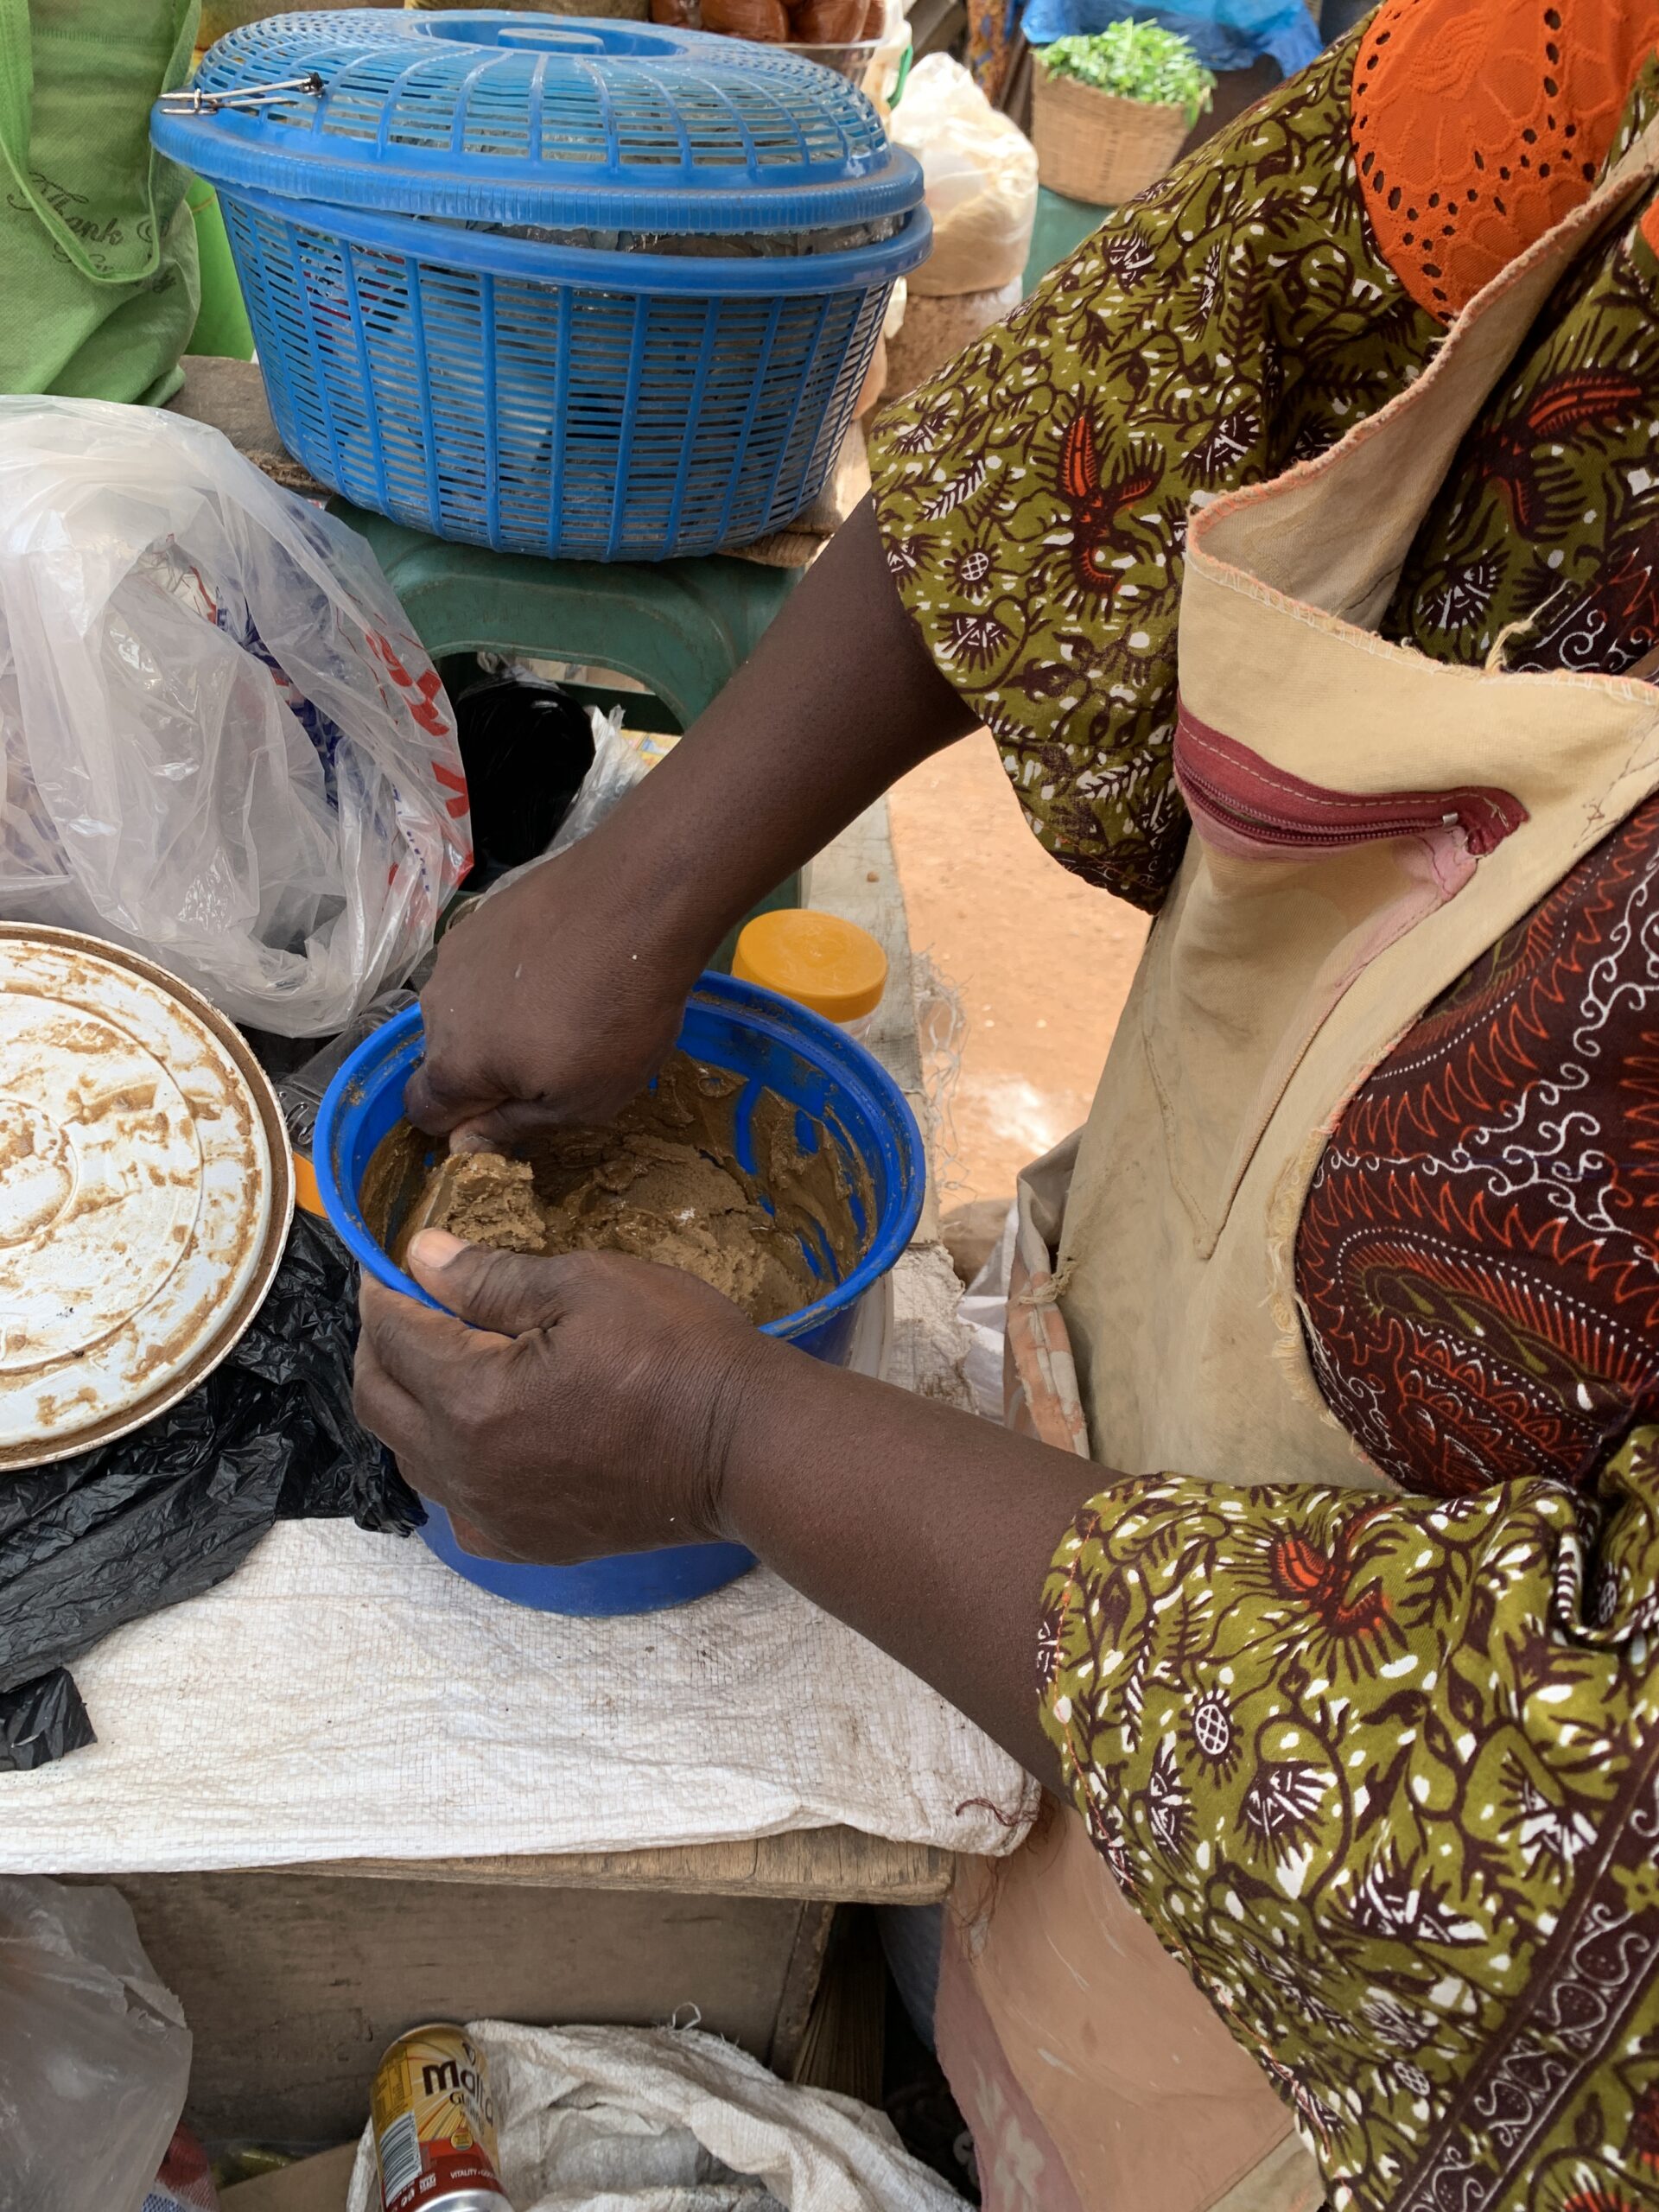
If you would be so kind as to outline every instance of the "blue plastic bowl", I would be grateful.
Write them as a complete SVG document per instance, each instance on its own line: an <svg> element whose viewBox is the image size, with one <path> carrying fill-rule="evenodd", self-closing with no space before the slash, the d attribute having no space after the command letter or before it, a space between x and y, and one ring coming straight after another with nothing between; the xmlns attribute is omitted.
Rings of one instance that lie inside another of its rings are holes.
<svg viewBox="0 0 1659 2212"><path fill-rule="evenodd" d="M754 1171L751 1123L754 1103L768 1089L800 1109L802 1145L813 1141L807 1119L825 1126L866 1172L874 1192L874 1223L859 1223L868 1239L864 1255L842 1281L824 1281L823 1294L807 1308L766 1325L766 1332L831 1364L846 1365L851 1357L860 1306L887 1274L915 1232L925 1189L925 1155L915 1119L895 1082L866 1049L822 1017L754 985L709 972L690 999L678 1042L690 1057L746 1078L735 1110L740 1163ZM370 1230L358 1202L362 1179L377 1146L402 1117L404 1089L424 1048L420 1009L412 1006L368 1037L342 1065L321 1103L315 1132L314 1166L327 1217L361 1265L388 1287L430 1306L437 1304L391 1259ZM652 1611L702 1597L747 1571L753 1556L741 1546L715 1543L613 1556L569 1567L512 1564L475 1557L461 1548L443 1508L429 1502L423 1535L431 1550L465 1579L504 1598L539 1610L589 1617ZM823 1272L820 1255L807 1255L815 1272Z"/></svg>

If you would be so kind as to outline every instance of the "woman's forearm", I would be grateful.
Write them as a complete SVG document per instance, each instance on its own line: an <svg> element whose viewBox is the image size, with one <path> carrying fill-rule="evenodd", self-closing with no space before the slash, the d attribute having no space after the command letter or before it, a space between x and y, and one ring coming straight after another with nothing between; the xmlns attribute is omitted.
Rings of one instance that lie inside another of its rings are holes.
<svg viewBox="0 0 1659 2212"><path fill-rule="evenodd" d="M873 510L868 500L846 524L793 594L751 657L667 760L593 833L594 855L637 895L648 899L664 938L696 947L697 965L755 903L817 852L909 768L975 728L976 720L929 658L893 588Z"/></svg>
<svg viewBox="0 0 1659 2212"><path fill-rule="evenodd" d="M1096 1465L1015 1436L989 1422L823 1363L755 1330L730 1303L688 1274L611 1254L576 1254L554 1259L495 1252L429 1231L413 1241L409 1264L444 1311L417 1305L365 1278L357 1384L359 1417L392 1447L414 1488L448 1508L467 1543L498 1559L563 1561L721 1536L742 1541L799 1590L881 1646L975 1719L1029 1770L1053 1779L1058 1768L1039 1725L1035 1661L1045 1579L1077 1509L1110 1478Z"/></svg>
<svg viewBox="0 0 1659 2212"><path fill-rule="evenodd" d="M843 529L795 592L752 658L671 754L588 836L480 906L443 940L423 1000L428 1053L409 1084L405 1111L427 1131L507 1144L561 1121L607 1121L654 1076L676 1039L687 994L729 929L909 767L972 728L973 717L928 658L892 585L874 514L867 505Z"/></svg>
<svg viewBox="0 0 1659 2212"><path fill-rule="evenodd" d="M827 1367L786 1346L767 1344L734 1409L719 1495L720 1526L802 1592L930 1681L1033 1772L1053 1783L1058 1770L1039 1720L1035 1652L1043 1586L1053 1556L1079 1506L1112 1478L1097 1465L896 1388Z"/></svg>

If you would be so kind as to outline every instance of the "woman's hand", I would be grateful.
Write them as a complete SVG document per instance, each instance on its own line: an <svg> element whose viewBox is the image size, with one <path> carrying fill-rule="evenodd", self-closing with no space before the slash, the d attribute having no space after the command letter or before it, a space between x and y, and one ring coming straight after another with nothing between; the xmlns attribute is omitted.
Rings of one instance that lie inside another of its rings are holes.
<svg viewBox="0 0 1659 2212"><path fill-rule="evenodd" d="M551 1123L608 1121L646 1084L672 1049L685 999L729 929L911 766L974 727L975 718L931 662L894 591L871 509L866 502L799 584L748 660L680 743L585 839L474 912L445 939L423 1002L428 1054L405 1094L408 1117L425 1131L507 1146Z"/></svg>
<svg viewBox="0 0 1659 2212"><path fill-rule="evenodd" d="M767 1355L787 1366L798 1357L760 1334L734 1305L690 1274L612 1254L540 1258L493 1251L430 1230L414 1239L409 1262L417 1281L451 1311L440 1314L365 1277L356 1382L358 1417L391 1448L412 1487L448 1509L464 1548L498 1560L563 1564L722 1535L721 1486L734 1426Z"/></svg>
<svg viewBox="0 0 1659 2212"><path fill-rule="evenodd" d="M982 1420L814 1359L753 1328L736 1307L687 1274L615 1255L542 1259L495 1253L428 1231L410 1249L412 1271L459 1319L423 1307L365 1279L356 1399L359 1419L391 1446L414 1488L446 1507L467 1549L510 1560L569 1563L620 1552L719 1538L744 1543L790 1582L925 1678L1039 1775L1053 1769L1037 1712L1035 1651L1041 1592L1051 1557L1079 1503L1111 1478L1102 1467L1017 1437Z"/></svg>
<svg viewBox="0 0 1659 2212"><path fill-rule="evenodd" d="M675 1044L685 1001L702 964L703 947L695 938L679 956L652 923L648 899L630 906L602 829L474 908L443 939L422 1002L427 1054L405 1090L405 1112L416 1125L435 1135L453 1132L499 1147L517 1142L537 1129L566 1122L607 1122L655 1077Z"/></svg>

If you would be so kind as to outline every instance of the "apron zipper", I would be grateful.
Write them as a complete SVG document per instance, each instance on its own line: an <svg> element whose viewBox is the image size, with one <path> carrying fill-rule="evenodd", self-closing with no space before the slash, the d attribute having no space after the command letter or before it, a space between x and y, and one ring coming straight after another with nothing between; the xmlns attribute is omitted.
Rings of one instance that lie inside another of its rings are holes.
<svg viewBox="0 0 1659 2212"><path fill-rule="evenodd" d="M1264 762L1259 755L1198 721L1182 703L1178 713L1173 762L1178 785L1194 817L1266 850L1327 851L1398 837L1460 831L1471 857L1484 856L1527 819L1526 810L1512 795L1494 787L1458 787L1440 792L1344 793L1316 786Z"/></svg>

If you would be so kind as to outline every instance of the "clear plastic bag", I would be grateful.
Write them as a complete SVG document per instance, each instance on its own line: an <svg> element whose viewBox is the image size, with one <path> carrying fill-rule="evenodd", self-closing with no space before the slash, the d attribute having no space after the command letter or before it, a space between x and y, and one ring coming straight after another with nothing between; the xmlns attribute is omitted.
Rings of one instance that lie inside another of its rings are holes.
<svg viewBox="0 0 1659 2212"><path fill-rule="evenodd" d="M124 1899L109 1887L67 1887L45 1878L0 1878L0 2212L140 2212L174 2134L187 2094L193 2042L176 1999L156 1980Z"/></svg>
<svg viewBox="0 0 1659 2212"><path fill-rule="evenodd" d="M654 733L626 729L620 709L605 715L596 709L591 711L595 756L571 806L549 847L545 858L561 853L592 830L614 806L677 742L677 739Z"/></svg>
<svg viewBox="0 0 1659 2212"><path fill-rule="evenodd" d="M0 398L0 916L82 929L153 957L239 1021L279 1036L318 1036L340 1028L385 985L399 982L430 944L443 906L471 861L465 782L448 701L371 553L356 535L266 479L211 428L163 413L83 400Z"/></svg>
<svg viewBox="0 0 1659 2212"><path fill-rule="evenodd" d="M948 55L935 53L918 63L910 74L902 102L893 112L890 135L918 157L925 172L926 203L935 227L931 256L907 281L912 296L944 296L998 289L1021 276L1030 247L1039 189L1038 157L1029 141L1007 115L995 111L968 71Z"/></svg>
<svg viewBox="0 0 1659 2212"><path fill-rule="evenodd" d="M499 876L483 896L492 897L568 849L589 832L678 741L676 737L626 729L620 709L605 714L596 708L589 710L594 743L594 760L569 809L544 853Z"/></svg>

